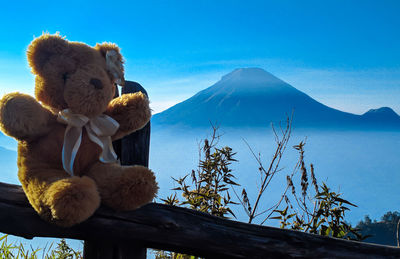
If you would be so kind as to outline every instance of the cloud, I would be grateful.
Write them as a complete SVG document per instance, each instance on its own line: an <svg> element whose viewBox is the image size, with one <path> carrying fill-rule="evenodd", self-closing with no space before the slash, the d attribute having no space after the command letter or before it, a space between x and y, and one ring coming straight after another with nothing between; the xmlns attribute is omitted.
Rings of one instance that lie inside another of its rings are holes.
<svg viewBox="0 0 400 259"><path fill-rule="evenodd" d="M299 68L295 68L290 71L282 71L276 75L285 81L319 101L331 107L358 114L363 113L369 109L387 106L393 108L396 112L400 113L400 104L398 100L400 99L400 69L379 69L357 70L348 71L337 69L321 69Z"/></svg>
<svg viewBox="0 0 400 259"><path fill-rule="evenodd" d="M293 70L280 72L282 78L288 82L298 87L303 87L303 86L309 90L331 91L331 90L335 91L342 90L345 92L362 91L368 91L395 90L400 89L400 69L379 69L357 70L323 69L301 68L294 68Z"/></svg>
<svg viewBox="0 0 400 259"><path fill-rule="evenodd" d="M20 59L16 60L14 59L1 57L0 62L0 97L7 93L16 91L23 92L29 94L33 94L34 84L34 80L33 76L30 72L30 69L27 64L25 59Z"/></svg>
<svg viewBox="0 0 400 259"><path fill-rule="evenodd" d="M150 105L151 110L152 108L152 113L155 114L159 113L171 107L180 102L184 101L186 99L172 99L165 101L161 101L151 102Z"/></svg>

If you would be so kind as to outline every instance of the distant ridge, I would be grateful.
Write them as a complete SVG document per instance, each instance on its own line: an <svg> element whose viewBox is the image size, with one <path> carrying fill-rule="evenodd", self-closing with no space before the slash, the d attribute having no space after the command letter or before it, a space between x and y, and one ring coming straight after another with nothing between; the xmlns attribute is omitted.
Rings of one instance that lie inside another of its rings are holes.
<svg viewBox="0 0 400 259"><path fill-rule="evenodd" d="M17 159L17 152L7 149L1 146L0 147L0 161L1 169L0 178L0 182L3 182L15 184L19 184L18 178Z"/></svg>
<svg viewBox="0 0 400 259"><path fill-rule="evenodd" d="M190 98L158 114L154 115L152 121L155 126L165 126L169 125L193 127L210 127L210 122L225 126L241 128L242 127L252 127L267 126L272 122L278 122L283 120L294 111L294 127L331 128L400 128L400 117L391 109L387 107L369 111L362 115L357 115L340 111L326 106L266 71L260 68L239 68L224 76L215 84L199 92Z"/></svg>
<svg viewBox="0 0 400 259"><path fill-rule="evenodd" d="M378 119L383 120L381 119L386 120L390 119L394 120L399 118L399 115L395 112L389 107L380 107L382 108L375 109L371 109L362 115L363 117L368 118Z"/></svg>

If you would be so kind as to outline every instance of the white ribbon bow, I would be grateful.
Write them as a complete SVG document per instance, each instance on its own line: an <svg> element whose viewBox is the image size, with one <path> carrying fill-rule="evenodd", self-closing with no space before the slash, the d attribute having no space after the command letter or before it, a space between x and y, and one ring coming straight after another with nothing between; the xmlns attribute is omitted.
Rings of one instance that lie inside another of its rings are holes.
<svg viewBox="0 0 400 259"><path fill-rule="evenodd" d="M63 169L73 176L73 165L82 140L82 129L84 126L86 130L91 141L92 141L100 146L102 150L100 157L100 161L104 163L109 163L117 161L117 157L112 146L111 136L115 134L119 127L119 123L110 117L104 114L98 116L90 119L82 114L73 114L68 108L59 112L57 120L62 123L68 125L65 132L62 154Z"/></svg>

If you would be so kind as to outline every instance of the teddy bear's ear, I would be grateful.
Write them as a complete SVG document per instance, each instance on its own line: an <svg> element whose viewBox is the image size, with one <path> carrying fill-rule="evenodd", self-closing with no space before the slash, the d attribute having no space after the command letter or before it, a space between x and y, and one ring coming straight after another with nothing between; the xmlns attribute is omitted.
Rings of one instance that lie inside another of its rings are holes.
<svg viewBox="0 0 400 259"><path fill-rule="evenodd" d="M125 81L124 76L124 69L123 65L124 61L120 52L120 48L115 44L111 43L103 43L101 44L96 44L95 49L99 51L105 59L106 61L107 69L110 74L114 79L116 83L120 85L124 85Z"/></svg>
<svg viewBox="0 0 400 259"><path fill-rule="evenodd" d="M52 56L56 55L59 56L67 53L69 49L69 44L67 40L66 40L58 34L51 35L46 33L39 37L34 39L28 47L27 52L28 62L31 68L33 73L41 75L43 72L45 66Z"/></svg>

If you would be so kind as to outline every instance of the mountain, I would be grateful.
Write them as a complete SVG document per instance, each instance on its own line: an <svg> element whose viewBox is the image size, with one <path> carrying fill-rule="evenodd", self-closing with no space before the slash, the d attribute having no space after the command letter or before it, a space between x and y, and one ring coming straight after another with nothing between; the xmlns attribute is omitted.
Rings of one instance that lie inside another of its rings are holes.
<svg viewBox="0 0 400 259"><path fill-rule="evenodd" d="M383 108L376 110L372 110L361 116L336 110L318 102L309 96L264 70L259 68L240 68L222 77L220 81L190 98L164 111L153 116L153 125L171 125L197 127L208 126L212 123L225 126L236 127L268 126L270 122L277 122L285 120L286 116L294 113L294 127L333 127L337 128L360 127L372 127L383 128L387 126L400 128L400 118L391 108Z"/></svg>
<svg viewBox="0 0 400 259"><path fill-rule="evenodd" d="M365 118L370 120L381 121L385 121L389 122L391 121L395 121L399 119L399 115L395 112L389 107L380 107L382 108L375 109L371 109L362 115Z"/></svg>
<svg viewBox="0 0 400 259"><path fill-rule="evenodd" d="M8 183L19 184L17 173L18 172L17 165L17 152L12 149L16 149L17 145L16 141L10 137L6 136L0 131L0 168L1 166L0 175L0 182L4 182Z"/></svg>
<svg viewBox="0 0 400 259"><path fill-rule="evenodd" d="M16 184L20 184L19 183L17 175L18 171L17 166L17 152L10 150L0 146L0 163L1 167L0 174L0 182L4 182Z"/></svg>
<svg viewBox="0 0 400 259"><path fill-rule="evenodd" d="M0 131L0 146L8 149L15 150L17 149L17 141L14 139L5 135Z"/></svg>

